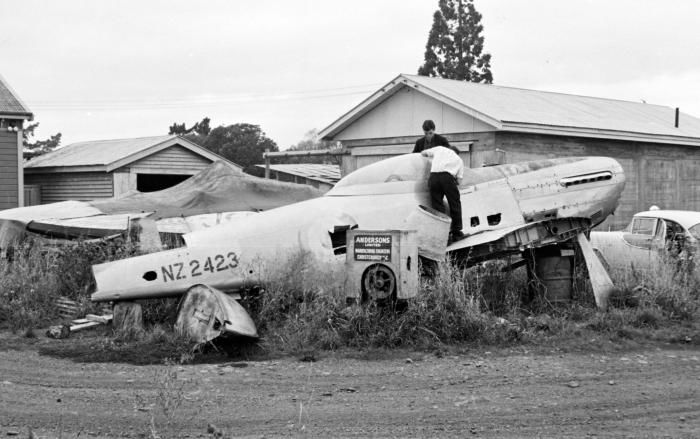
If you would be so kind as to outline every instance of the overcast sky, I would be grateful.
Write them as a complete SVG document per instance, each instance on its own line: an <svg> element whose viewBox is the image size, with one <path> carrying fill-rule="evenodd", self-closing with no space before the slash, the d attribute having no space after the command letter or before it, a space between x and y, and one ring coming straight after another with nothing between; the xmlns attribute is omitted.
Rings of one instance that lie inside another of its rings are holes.
<svg viewBox="0 0 700 439"><path fill-rule="evenodd" d="M415 74L421 63L437 0L302 0L272 1L254 0L190 1L0 0L0 73L35 114L40 139L61 131L64 145L79 141L167 134L168 126L177 121L190 125L208 115L214 126L243 122L257 124L284 150L299 141L312 128L322 129L400 73ZM475 0L475 5L483 16L485 50L491 54L494 84L667 105L700 118L700 2L685 0L666 2L646 0Z"/></svg>

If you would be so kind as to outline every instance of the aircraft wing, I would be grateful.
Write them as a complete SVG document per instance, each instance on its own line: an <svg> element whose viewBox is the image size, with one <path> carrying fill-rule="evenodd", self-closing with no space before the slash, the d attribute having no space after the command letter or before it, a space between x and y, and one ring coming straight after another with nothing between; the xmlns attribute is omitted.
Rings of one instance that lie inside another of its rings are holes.
<svg viewBox="0 0 700 439"><path fill-rule="evenodd" d="M505 228L493 230L489 230L469 236L463 239L450 244L447 248L447 252L470 247L473 247L497 240L502 238L506 235L526 226L522 224Z"/></svg>
<svg viewBox="0 0 700 439"><path fill-rule="evenodd" d="M517 225L499 229L489 230L466 237L449 245L446 250L449 253L463 257L467 257L476 261L495 257L512 252L520 252L527 248L535 248L569 240L576 237L578 233L586 231L592 226L589 218L557 218Z"/></svg>

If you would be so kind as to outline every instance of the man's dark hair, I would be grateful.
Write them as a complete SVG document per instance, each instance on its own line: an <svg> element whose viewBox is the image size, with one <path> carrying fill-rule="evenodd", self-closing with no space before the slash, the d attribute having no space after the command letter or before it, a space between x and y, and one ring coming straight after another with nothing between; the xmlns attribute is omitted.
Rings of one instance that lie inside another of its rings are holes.
<svg viewBox="0 0 700 439"><path fill-rule="evenodd" d="M425 120L423 123L422 127L423 131L435 130L435 125L433 121L431 120Z"/></svg>

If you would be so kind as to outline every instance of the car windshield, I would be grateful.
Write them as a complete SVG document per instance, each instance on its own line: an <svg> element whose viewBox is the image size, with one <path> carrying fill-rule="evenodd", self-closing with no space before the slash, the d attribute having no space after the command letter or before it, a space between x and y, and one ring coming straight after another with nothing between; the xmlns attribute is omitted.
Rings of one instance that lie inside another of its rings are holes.
<svg viewBox="0 0 700 439"><path fill-rule="evenodd" d="M696 239L700 240L700 224L696 224L688 229L689 233Z"/></svg>
<svg viewBox="0 0 700 439"><path fill-rule="evenodd" d="M656 218L634 217L629 231L634 234L652 235L654 231L654 227L656 223Z"/></svg>

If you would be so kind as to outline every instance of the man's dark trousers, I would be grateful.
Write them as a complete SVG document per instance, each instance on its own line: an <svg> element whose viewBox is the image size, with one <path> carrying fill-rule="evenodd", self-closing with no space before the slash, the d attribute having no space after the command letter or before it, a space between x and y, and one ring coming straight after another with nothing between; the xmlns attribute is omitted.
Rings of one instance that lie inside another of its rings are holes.
<svg viewBox="0 0 700 439"><path fill-rule="evenodd" d="M449 206L451 219L451 232L462 231L462 222L461 201L456 178L448 172L440 172L438 173L431 173L429 177L428 184L431 202L433 208L441 212L445 212L443 201L443 197L446 197Z"/></svg>

